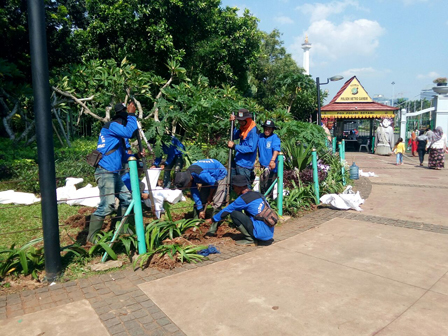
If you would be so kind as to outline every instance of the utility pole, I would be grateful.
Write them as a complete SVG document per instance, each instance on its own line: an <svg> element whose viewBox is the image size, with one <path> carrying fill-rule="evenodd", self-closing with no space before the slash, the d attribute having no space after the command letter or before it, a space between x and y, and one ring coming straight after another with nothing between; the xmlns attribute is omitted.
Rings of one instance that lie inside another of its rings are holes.
<svg viewBox="0 0 448 336"><path fill-rule="evenodd" d="M46 280L51 283L57 279L61 271L61 262L56 188L54 150L51 114L49 78L48 67L44 0L28 0L28 13L32 74L32 82L34 97L34 109L36 124L36 136L38 153L39 181L42 201L41 202L45 257L45 262Z"/></svg>

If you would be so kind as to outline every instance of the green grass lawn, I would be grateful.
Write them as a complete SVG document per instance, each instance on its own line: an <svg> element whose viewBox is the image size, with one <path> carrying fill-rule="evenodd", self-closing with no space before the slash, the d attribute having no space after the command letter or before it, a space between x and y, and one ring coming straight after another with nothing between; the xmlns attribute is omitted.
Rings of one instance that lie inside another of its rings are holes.
<svg viewBox="0 0 448 336"><path fill-rule="evenodd" d="M13 244L19 247L33 239L43 236L41 214L41 204L37 203L29 206L23 206L10 204L6 205L0 205L0 250L4 248L8 248ZM70 234L73 238L79 231L78 227L74 229L64 224L64 221L71 216L76 215L81 206L70 206L66 204L58 204L58 211L60 236ZM173 215L182 216L186 213L191 212L193 208L193 202L189 197L186 202L180 202L171 206L171 211ZM148 212L144 217L151 216Z"/></svg>
<svg viewBox="0 0 448 336"><path fill-rule="evenodd" d="M34 238L43 237L42 229L41 212L41 204L37 203L29 206L20 206L11 204L5 205L0 205L0 249L5 248L9 248L12 244L16 244L16 246L21 246ZM77 214L80 207L76 206L70 206L66 204L59 204L58 206L59 224L63 224L64 220L73 215ZM63 232L63 227L61 227L59 232Z"/></svg>

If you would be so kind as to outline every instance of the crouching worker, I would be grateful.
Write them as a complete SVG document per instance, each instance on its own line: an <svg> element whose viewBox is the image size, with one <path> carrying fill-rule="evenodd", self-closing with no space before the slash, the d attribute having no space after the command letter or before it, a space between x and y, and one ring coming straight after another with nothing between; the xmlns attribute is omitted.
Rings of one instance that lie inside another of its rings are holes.
<svg viewBox="0 0 448 336"><path fill-rule="evenodd" d="M101 130L98 141L97 150L102 154L95 171L95 179L98 185L100 193L100 202L98 208L91 216L87 240L91 242L95 242L95 234L101 230L105 217L116 211L117 216L123 216L131 201L131 196L127 188L121 178L121 172L123 165L130 155L126 151L125 139L132 138L134 133L137 129L137 119L135 115L136 107L132 101L127 107L123 104L119 104L115 105L115 114L111 122L106 123ZM119 199L119 208L115 210L115 197Z"/></svg>
<svg viewBox="0 0 448 336"><path fill-rule="evenodd" d="M218 160L212 159L203 159L194 163L184 172L180 172L176 174L174 183L176 188L181 189L190 187L192 196L195 203L194 208L194 217L196 218L205 219L206 209L207 204L212 204L213 210L213 215L218 213L226 197L226 179L227 173L226 169Z"/></svg>
<svg viewBox="0 0 448 336"><path fill-rule="evenodd" d="M232 187L239 197L232 203L208 220L207 221L213 225L217 223L229 215L232 221L233 226L243 234L244 239L235 242L240 245L251 245L255 244L256 240L267 241L272 240L274 232L274 226L277 222L278 218L276 214L271 210L263 197L259 192L251 191L247 185L247 178L242 175L237 175L232 178Z"/></svg>

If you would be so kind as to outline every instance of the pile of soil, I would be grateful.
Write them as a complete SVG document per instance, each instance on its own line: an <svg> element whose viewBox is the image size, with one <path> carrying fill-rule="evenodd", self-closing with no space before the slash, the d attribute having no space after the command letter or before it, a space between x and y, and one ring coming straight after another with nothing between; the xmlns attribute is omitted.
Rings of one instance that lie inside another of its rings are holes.
<svg viewBox="0 0 448 336"><path fill-rule="evenodd" d="M178 262L176 257L172 259L166 254L162 256L161 254L155 254L151 259L149 263L149 267L154 267L160 269L172 269L174 268L182 265L182 263Z"/></svg>

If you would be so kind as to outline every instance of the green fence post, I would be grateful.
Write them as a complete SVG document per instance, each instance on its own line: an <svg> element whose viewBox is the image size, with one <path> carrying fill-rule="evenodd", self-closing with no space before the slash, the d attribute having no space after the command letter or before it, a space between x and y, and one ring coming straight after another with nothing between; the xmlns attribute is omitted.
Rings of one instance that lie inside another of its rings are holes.
<svg viewBox="0 0 448 336"><path fill-rule="evenodd" d="M346 160L345 155L345 149L346 151L345 145L345 141L346 140L342 139L342 143L343 155L342 157L344 161Z"/></svg>
<svg viewBox="0 0 448 336"><path fill-rule="evenodd" d="M332 139L333 153L336 153L336 147L337 141L336 137L333 137Z"/></svg>
<svg viewBox="0 0 448 336"><path fill-rule="evenodd" d="M339 152L341 164L341 169L343 181L343 185L345 186L346 185L345 176L345 160L342 158L343 154L343 145L340 141L339 143Z"/></svg>
<svg viewBox="0 0 448 336"><path fill-rule="evenodd" d="M266 197L272 190L277 183L278 182L278 178L276 179L275 179L267 191L265 192L264 196Z"/></svg>
<svg viewBox="0 0 448 336"><path fill-rule="evenodd" d="M312 150L312 160L313 174L314 186L317 203L317 206L320 202L319 189L319 180L317 162L317 155L316 150L314 147Z"/></svg>
<svg viewBox="0 0 448 336"><path fill-rule="evenodd" d="M284 160L284 156L282 152L280 152L278 156L278 190L277 203L278 213L281 217L283 214L283 176Z"/></svg>
<svg viewBox="0 0 448 336"><path fill-rule="evenodd" d="M126 220L130 213L133 209L134 205L134 200L132 200L125 213L120 222L120 223L116 229L113 237L109 244L109 247L111 247L115 241L121 231L121 229ZM103 264L105 262L107 258L108 253L106 250L103 255L102 260Z"/></svg>
<svg viewBox="0 0 448 336"><path fill-rule="evenodd" d="M134 214L135 222L138 244L138 250L140 255L147 252L145 240L145 235L143 221L142 207L141 200L141 196L138 173L137 164L137 159L131 155L128 160L129 165L130 169L130 173L132 193L132 197L134 201Z"/></svg>
<svg viewBox="0 0 448 336"><path fill-rule="evenodd" d="M375 136L372 137L371 150L372 154L374 154L375 140Z"/></svg>

